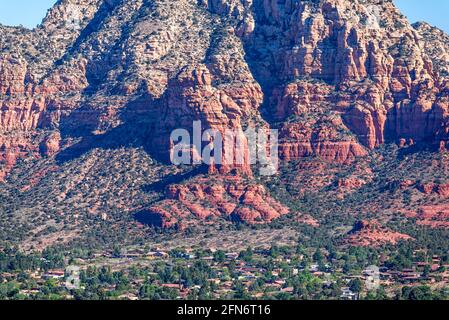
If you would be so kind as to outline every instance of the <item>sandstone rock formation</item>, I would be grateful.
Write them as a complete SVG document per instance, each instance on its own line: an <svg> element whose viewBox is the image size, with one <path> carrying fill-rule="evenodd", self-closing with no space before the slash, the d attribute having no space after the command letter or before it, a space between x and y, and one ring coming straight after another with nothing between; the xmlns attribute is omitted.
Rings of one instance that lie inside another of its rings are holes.
<svg viewBox="0 0 449 320"><path fill-rule="evenodd" d="M449 36L443 31L437 28L432 26L425 22L416 22L413 26L420 36L420 41L426 53L430 56L437 71L444 77L449 76L449 70L448 66L449 60L449 56L448 52L449 46Z"/></svg>
<svg viewBox="0 0 449 320"><path fill-rule="evenodd" d="M420 208L416 217L417 221L417 224L426 226L434 228L449 228L449 207L446 203L441 205L433 205L424 206Z"/></svg>
<svg viewBox="0 0 449 320"><path fill-rule="evenodd" d="M306 1L211 1L194 4L178 0L188 19L178 15L179 10L172 10L174 4L159 0L150 8L142 0L127 4L116 1L66 1L60 2L51 10L41 26L32 31L12 29L4 43L23 43L30 51L21 48L18 53L2 53L0 68L2 95L6 95L1 122L3 130L31 130L37 127L58 126L63 117L84 103L83 90L98 92L87 112L98 119L82 119L94 128L112 120L102 95L128 96L145 92L158 100L156 104L166 119L156 121L154 140L150 143L167 157L169 146L167 135L172 129L189 126L192 120L205 120L205 129L239 128L250 119L256 119L263 99L267 102L268 122L281 130L281 154L286 160L318 155L326 160L348 162L367 153L366 148L371 149L388 140L410 139L436 143L434 136L438 133L437 139L446 139L441 127L447 114L445 84L431 64L438 61L436 55L428 56L421 44L431 42L423 25L411 26L390 1L357 1L351 2L332 0L314 2ZM39 49L36 44L48 46L57 54L30 59ZM156 19L131 24L139 11L145 17L166 15L168 20ZM214 34L206 27L214 21L223 24L220 34ZM178 37L176 30L188 30L187 37ZM128 97L112 108L124 108ZM89 36L81 33L92 18L89 28ZM124 33L124 26L132 26L132 31ZM45 33L48 43L39 43ZM120 58L116 48L121 48L124 57ZM231 17L236 21L225 27ZM108 70L107 64L118 66ZM199 21L194 19L194 14L199 14ZM178 47L173 47L174 41L179 41ZM203 32L199 38L196 31Z"/></svg>
<svg viewBox="0 0 449 320"><path fill-rule="evenodd" d="M62 162L77 158L95 148L114 150L123 147L142 148L153 158L168 166L173 149L170 134L175 129L192 130L193 121L201 121L203 130L214 129L220 132L230 129L240 132L249 127L279 130L279 156L286 162L310 158L319 159L326 163L347 165L368 154L382 144L394 142L405 148L411 145L438 148L444 153L449 147L449 93L448 60L445 54L449 41L445 34L425 24L410 25L391 0L323 0L311 1L289 0L157 0L153 1L79 0L61 0L51 9L41 25L32 30L0 26L0 177L3 181L15 167L18 160L42 157ZM157 217L158 225L170 227L187 217L206 221L208 217L234 217L250 223L269 222L287 213L288 209L273 199L259 183L245 181L237 183L219 182L211 189L223 187L223 203L217 203L204 187L193 180L174 188L186 189L175 196L171 191L165 194L165 200L150 205L149 213ZM209 174L235 174L251 181L254 174L248 159L249 145L242 145L243 164L227 163L209 166ZM351 178L338 182L340 188L360 188L366 181ZM448 193L444 185L432 188L444 196ZM202 154L189 143L187 147L194 154ZM430 186L422 186L426 193Z"/></svg>
<svg viewBox="0 0 449 320"><path fill-rule="evenodd" d="M352 246L372 247L376 247L388 244L396 244L401 241L405 241L412 240L410 236L396 232L394 232L386 228L381 226L377 221L360 221L355 224L353 229L350 233L345 239L346 243Z"/></svg>
<svg viewBox="0 0 449 320"><path fill-rule="evenodd" d="M155 226L167 228L177 226L183 228L190 224L193 217L205 221L211 221L220 217L231 220L255 224L270 222L289 213L289 209L284 206L270 196L264 187L260 185L249 183L240 177L224 177L213 177L213 179L197 179L185 185L170 185L166 191L166 200L157 203L143 212L141 216L141 220Z"/></svg>
<svg viewBox="0 0 449 320"><path fill-rule="evenodd" d="M58 153L60 149L60 147L61 137L59 132L58 132L51 134L47 137L44 140L41 144L40 149L41 153L46 156L50 156L50 157Z"/></svg>
<svg viewBox="0 0 449 320"><path fill-rule="evenodd" d="M437 195L441 198L445 198L449 197L449 184L441 182L420 182L412 180L406 180L402 181L396 181L391 183L392 189L397 190L406 190L412 188L417 190L427 196L432 195Z"/></svg>

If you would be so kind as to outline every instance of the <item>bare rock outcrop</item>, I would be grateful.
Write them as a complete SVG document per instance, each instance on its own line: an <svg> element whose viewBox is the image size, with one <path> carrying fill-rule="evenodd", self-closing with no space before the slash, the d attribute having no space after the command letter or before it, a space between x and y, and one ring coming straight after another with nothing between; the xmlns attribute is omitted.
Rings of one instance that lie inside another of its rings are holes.
<svg viewBox="0 0 449 320"><path fill-rule="evenodd" d="M390 230L382 226L376 221L370 221L362 220L364 221L359 221L355 224L353 229L345 239L345 243L352 246L372 247L376 247L384 245L390 244L394 245L401 241L406 241L413 240L410 236L396 232Z"/></svg>
<svg viewBox="0 0 449 320"><path fill-rule="evenodd" d="M416 217L418 225L426 226L432 228L449 228L449 206L446 204L442 204L440 205L430 205L422 206L418 211Z"/></svg>
<svg viewBox="0 0 449 320"><path fill-rule="evenodd" d="M51 157L52 156L56 155L59 151L61 147L61 136L59 132L54 132L45 138L43 142L41 143L40 148L40 152L45 156Z"/></svg>
<svg viewBox="0 0 449 320"><path fill-rule="evenodd" d="M145 211L146 220L157 227L172 227L182 225L183 227L203 221L203 223L212 222L219 218L253 224L267 223L289 213L289 209L271 197L263 186L250 183L239 177L227 176L210 180L206 179L198 179L183 185L170 185L166 191L166 199L157 203Z"/></svg>
<svg viewBox="0 0 449 320"><path fill-rule="evenodd" d="M328 163L345 165L367 155L382 144L394 142L403 147L418 145L436 147L444 154L449 148L449 97L448 60L444 53L447 46L447 36L424 24L412 26L390 0L323 0L309 1L287 0L177 0L173 1L61 0L51 9L42 23L33 30L0 26L0 159L2 163L0 178L5 179L21 158L40 157L57 158L64 151L64 159L78 159L81 152L103 147L113 150L123 147L143 148L153 158L167 165L173 150L170 134L177 128L191 132L194 121L201 121L202 131L213 129L223 134L228 129L241 134L246 127L279 129L279 155L284 162L312 158ZM239 151L244 161L209 165L210 180L219 180L207 189L198 183L170 187L162 201L151 206L150 213L161 227L170 227L181 221L212 219L219 216L251 223L268 222L287 213L288 209L270 197L269 192L251 180L252 172L248 156L250 146L244 144ZM364 183L355 178L340 181L340 188L355 189ZM446 185L422 187L425 193L434 192L445 196L449 193ZM364 229L368 237L380 237L379 244L387 241L377 226ZM229 182L224 177L233 172L250 181ZM73 148L62 148L66 141L79 141ZM189 143L186 147L198 157L202 154ZM384 232L399 240L401 235Z"/></svg>

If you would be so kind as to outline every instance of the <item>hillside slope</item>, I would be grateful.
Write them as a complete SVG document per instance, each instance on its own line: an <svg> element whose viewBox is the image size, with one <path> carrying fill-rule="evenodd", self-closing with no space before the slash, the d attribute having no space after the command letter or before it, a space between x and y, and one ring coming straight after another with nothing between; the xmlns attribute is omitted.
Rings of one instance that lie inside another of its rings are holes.
<svg viewBox="0 0 449 320"><path fill-rule="evenodd" d="M303 215L311 214L324 229L352 225L355 220L371 214L386 224L402 211L405 220L418 218L423 206L447 206L446 175L449 126L449 65L444 53L449 43L447 34L423 24L411 25L390 0L198 0L60 0L50 11L40 26L33 30L0 26L0 144L2 206L0 239L37 248L93 237L106 238L120 228L133 241L149 234L147 224L179 230L236 223L266 224L277 220L304 223ZM179 127L191 131L194 120L201 120L204 129L243 129L250 126L279 129L279 153L282 161L280 175L260 178L248 161L237 167L227 163L216 168L177 167L170 164L170 133ZM310 199L319 199L320 205L310 206ZM410 201L399 204L405 193Z"/></svg>

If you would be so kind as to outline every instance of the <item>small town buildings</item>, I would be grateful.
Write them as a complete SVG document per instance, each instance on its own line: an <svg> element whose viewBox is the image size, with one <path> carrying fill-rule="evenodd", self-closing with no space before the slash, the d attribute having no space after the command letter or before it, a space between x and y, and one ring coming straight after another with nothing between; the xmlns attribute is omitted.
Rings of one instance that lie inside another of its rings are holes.
<svg viewBox="0 0 449 320"><path fill-rule="evenodd" d="M358 294L353 292L348 288L342 288L342 293L340 297L343 300L358 300Z"/></svg>
<svg viewBox="0 0 449 320"><path fill-rule="evenodd" d="M65 276L65 270L55 269L57 270L50 270L46 272L43 276L43 279L63 279Z"/></svg>

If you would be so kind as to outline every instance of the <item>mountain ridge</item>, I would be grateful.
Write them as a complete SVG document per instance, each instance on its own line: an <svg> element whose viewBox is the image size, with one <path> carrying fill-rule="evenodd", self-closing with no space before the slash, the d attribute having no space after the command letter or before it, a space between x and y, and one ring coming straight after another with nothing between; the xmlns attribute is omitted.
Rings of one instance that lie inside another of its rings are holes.
<svg viewBox="0 0 449 320"><path fill-rule="evenodd" d="M226 164L185 180L178 178L193 169L170 166L170 133L177 128L191 130L193 120L201 120L205 129L242 129L249 126L278 129L280 136L279 153L283 164L293 163L298 168L280 172L281 182L295 186L288 176L302 182L294 188L326 192L340 198L365 188L377 179L376 167L368 159L378 157L385 145L398 144L400 153L428 148L435 150L435 158L445 154L449 145L448 57L443 54L449 44L448 36L424 24L411 25L390 0L348 1L336 0L304 1L286 0L134 1L60 0L48 13L42 24L32 30L4 27L0 35L0 131L3 189L19 202L18 208L6 209L14 216L34 220L20 236L41 247L58 242L51 234L42 235L39 229L49 227L43 216L49 215L63 242L77 238L93 219L108 220L133 228L135 223L124 219L140 211L154 217L158 227L169 226L181 229L217 220L264 223L304 213L291 206L303 206L302 190L293 204L279 203L263 185L273 183L255 175L249 163L236 167ZM145 189L159 181L178 180L183 186L166 184L167 190ZM336 178L353 166L360 166L351 173L356 177ZM187 190L183 196L170 194L170 188ZM209 185L208 180L219 181L218 185ZM105 174L109 165L115 173ZM45 199L44 193L56 190ZM69 216L74 212L80 222ZM335 176L319 177L332 172ZM342 190L335 194L335 185ZM138 228L129 232L140 233Z"/></svg>

